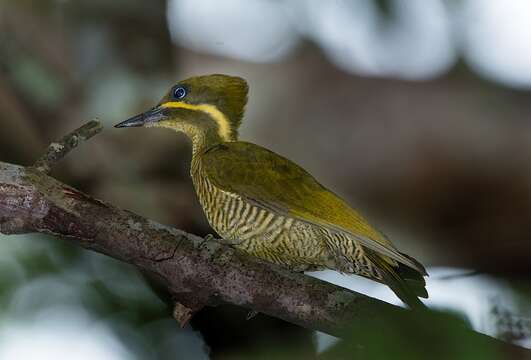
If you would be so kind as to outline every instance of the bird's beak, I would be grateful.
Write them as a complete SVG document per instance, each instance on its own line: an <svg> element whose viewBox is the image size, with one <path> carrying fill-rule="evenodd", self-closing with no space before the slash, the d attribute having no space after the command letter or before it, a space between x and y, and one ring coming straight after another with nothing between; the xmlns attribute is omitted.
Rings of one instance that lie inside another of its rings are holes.
<svg viewBox="0 0 531 360"><path fill-rule="evenodd" d="M166 114L164 112L165 109L160 107L155 107L143 113L130 118L114 126L115 128L136 127L141 127L147 124L151 123L158 122L166 118Z"/></svg>

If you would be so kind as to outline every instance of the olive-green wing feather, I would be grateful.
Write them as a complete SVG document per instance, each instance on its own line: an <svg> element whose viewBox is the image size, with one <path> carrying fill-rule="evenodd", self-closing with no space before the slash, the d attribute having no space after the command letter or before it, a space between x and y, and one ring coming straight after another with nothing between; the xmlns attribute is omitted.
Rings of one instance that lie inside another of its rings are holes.
<svg viewBox="0 0 531 360"><path fill-rule="evenodd" d="M322 226L331 230L347 233L354 237L359 243L389 258L390 264L395 264L393 259L410 267L424 274L425 270L417 263L397 251L385 236L373 228L354 210L336 195L317 182L311 175L298 165L283 157L257 145L244 142L230 142L218 145L206 151L201 157L203 168L212 183L224 191L236 194L262 207L299 220Z"/></svg>

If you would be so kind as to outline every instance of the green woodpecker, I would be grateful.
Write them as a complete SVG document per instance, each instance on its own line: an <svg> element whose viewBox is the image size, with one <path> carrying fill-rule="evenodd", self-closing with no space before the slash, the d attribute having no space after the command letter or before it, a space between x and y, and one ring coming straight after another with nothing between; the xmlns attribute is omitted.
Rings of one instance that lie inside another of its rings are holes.
<svg viewBox="0 0 531 360"><path fill-rule="evenodd" d="M359 275L388 285L400 299L411 307L424 306L418 297L428 297L423 276L427 276L425 269L418 261L398 251L386 236L374 228L342 199L327 189L306 171L295 163L269 150L254 144L238 140L238 133L247 100L248 86L243 78L218 74L188 78L172 87L155 107L116 125L116 127L162 127L185 133L192 141L193 151L191 175L198 198L213 229L229 244L247 253L287 267L295 271L330 269Z"/></svg>

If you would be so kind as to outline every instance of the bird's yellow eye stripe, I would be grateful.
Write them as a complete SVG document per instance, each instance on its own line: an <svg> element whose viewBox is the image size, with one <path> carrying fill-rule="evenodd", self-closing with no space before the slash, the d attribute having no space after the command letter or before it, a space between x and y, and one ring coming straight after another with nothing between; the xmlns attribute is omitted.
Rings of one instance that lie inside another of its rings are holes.
<svg viewBox="0 0 531 360"><path fill-rule="evenodd" d="M225 141L231 141L231 131L230 124L228 119L216 106L209 104L199 104L195 105L182 102L171 101L161 104L160 107L167 108L180 108L198 111L201 111L207 114L218 124L219 130L219 136Z"/></svg>

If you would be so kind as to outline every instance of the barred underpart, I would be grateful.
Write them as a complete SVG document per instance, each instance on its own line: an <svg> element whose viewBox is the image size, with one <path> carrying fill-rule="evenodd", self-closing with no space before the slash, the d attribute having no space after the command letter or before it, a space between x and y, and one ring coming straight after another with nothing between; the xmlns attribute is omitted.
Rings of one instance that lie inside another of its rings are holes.
<svg viewBox="0 0 531 360"><path fill-rule="evenodd" d="M295 271L304 271L326 269L326 268L359 275L379 281L383 280L381 274L365 255L364 248L353 237L346 233L332 231L317 225L305 222L285 216L259 206L235 194L221 190L209 181L202 169L200 160L193 159L191 175L198 197L208 220L213 229L230 244L243 251L271 262L286 266Z"/></svg>

